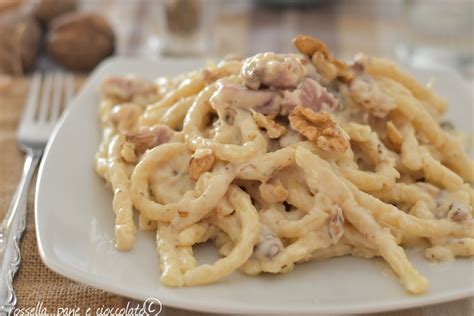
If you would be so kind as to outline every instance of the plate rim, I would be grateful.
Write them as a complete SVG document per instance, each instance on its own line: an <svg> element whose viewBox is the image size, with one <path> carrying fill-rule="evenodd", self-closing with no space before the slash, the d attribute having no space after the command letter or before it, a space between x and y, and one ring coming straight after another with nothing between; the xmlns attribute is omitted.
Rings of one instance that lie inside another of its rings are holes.
<svg viewBox="0 0 474 316"><path fill-rule="evenodd" d="M352 304L348 307L339 306L335 303L328 304L318 307L317 303L311 306L306 303L300 307L292 307L291 310L267 305L261 306L240 304L228 306L217 301L208 300L212 303L180 299L167 296L157 297L165 307L170 307L193 311L220 313L269 314L286 314L290 313L307 314L345 314L349 313L356 314L392 311L444 303L465 298L474 297L474 283L471 288L451 291L447 293L441 293L423 297L423 295L418 296L407 294L407 298L412 297L416 300L400 300L396 298L392 301L381 303L375 303L369 302ZM88 77L77 94L73 98L70 105L62 116L52 133L44 152L38 173L35 189L34 209L35 231L40 258L49 269L71 280L129 298L143 300L143 297L139 296L131 289L121 286L114 285L92 276L84 271L76 269L73 265L57 260L54 254L49 253L41 234L42 230L38 229L41 222L38 209L45 162L48 158L50 150L59 131L67 118L70 111L86 92L90 91L92 85L98 76L117 65L127 63L156 63L179 60L175 59L141 59L122 57L111 57L100 63ZM203 64L203 59L188 59L183 61L199 64ZM435 72L446 72L446 69L429 69ZM417 68L422 71L426 71L426 68ZM460 77L457 73L452 72L451 74Z"/></svg>

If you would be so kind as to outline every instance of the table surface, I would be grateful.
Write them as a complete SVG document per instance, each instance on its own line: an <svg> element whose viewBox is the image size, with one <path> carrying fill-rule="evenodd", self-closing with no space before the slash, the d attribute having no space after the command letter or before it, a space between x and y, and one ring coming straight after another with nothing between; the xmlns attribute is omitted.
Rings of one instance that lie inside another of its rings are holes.
<svg viewBox="0 0 474 316"><path fill-rule="evenodd" d="M215 25L212 35L214 45L205 56L220 57L230 53L244 56L264 51L293 52L291 40L294 35L304 33L322 38L339 57L347 58L361 51L368 54L396 58L396 47L402 42L407 31L399 25L406 12L402 1L348 1L326 1L326 4L302 8L289 7L285 9L262 7L247 1L238 2L232 1L213 2L216 7ZM41 262L38 254L34 232L33 205L33 192L30 193L27 227L22 243L22 264L15 281L20 307L28 308L36 306L40 303L51 310L60 307L81 307L84 311L88 307L113 306L117 307L126 306L128 299L120 297L67 280L47 269ZM160 56L155 43L160 34L159 26L156 22L157 7L149 0L132 1L128 0L82 0L81 5L82 9L99 11L107 17L113 25L117 36L117 54L122 56L156 58ZM0 75L0 147L2 151L0 158L0 214L6 210L19 178L22 164L22 153L17 149L15 132L29 84L28 78L13 78ZM375 315L435 315L474 315L474 298L449 303L402 311L377 314ZM164 315L206 315L202 313L191 312L165 307ZM76 75L76 81L78 88L88 74Z"/></svg>

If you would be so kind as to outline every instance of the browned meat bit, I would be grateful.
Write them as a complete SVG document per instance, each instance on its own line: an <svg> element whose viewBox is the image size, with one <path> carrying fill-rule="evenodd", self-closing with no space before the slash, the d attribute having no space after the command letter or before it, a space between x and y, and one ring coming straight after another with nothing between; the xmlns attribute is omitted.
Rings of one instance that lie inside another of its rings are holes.
<svg viewBox="0 0 474 316"><path fill-rule="evenodd" d="M402 143L403 141L403 137L396 127L395 126L392 121L388 121L386 124L386 129L387 137L389 141L393 148L396 152L400 152Z"/></svg>
<svg viewBox="0 0 474 316"><path fill-rule="evenodd" d="M448 213L448 219L449 219L456 222L462 222L464 223L471 222L472 218L471 210L470 206L469 206L465 204L455 202L453 203L452 203L451 207Z"/></svg>
<svg viewBox="0 0 474 316"><path fill-rule="evenodd" d="M249 88L255 90L259 89L262 85L267 87L271 87L279 89L288 89L295 88L302 80L306 74L306 70L302 63L296 56L279 54L270 52L266 53L258 54L246 60L242 68L242 75L244 80L244 84Z"/></svg>
<svg viewBox="0 0 474 316"><path fill-rule="evenodd" d="M337 100L327 89L311 78L305 78L302 83L298 85L297 89L290 91L283 91L282 111L281 109L282 114L290 113L296 106L300 105L307 107L316 112L325 111L333 111L337 106Z"/></svg>
<svg viewBox="0 0 474 316"><path fill-rule="evenodd" d="M345 152L349 146L348 140L337 125L326 112L317 113L308 108L302 106L298 106L289 114L289 119L291 128L297 131L310 140L315 142L319 148L326 151Z"/></svg>
<svg viewBox="0 0 474 316"><path fill-rule="evenodd" d="M269 138L275 139L280 137L285 134L286 134L287 131L285 127L277 123L273 120L271 116L266 116L260 113L251 110L254 119L258 126L265 129Z"/></svg>
<svg viewBox="0 0 474 316"><path fill-rule="evenodd" d="M193 155L189 163L188 171L189 177L193 180L199 179L200 175L210 170L215 162L215 158L210 149L198 149Z"/></svg>
<svg viewBox="0 0 474 316"><path fill-rule="evenodd" d="M157 125L152 127L142 128L139 132L126 134L125 137L126 141L135 145L136 152L140 154L145 152L146 150L157 146L161 144L166 143L170 141L174 135L174 131L165 125Z"/></svg>
<svg viewBox="0 0 474 316"><path fill-rule="evenodd" d="M329 216L328 229L329 235L334 245L335 244L336 244L343 235L344 233L344 218L342 210L339 206L334 206L334 207L331 211L330 218Z"/></svg>
<svg viewBox="0 0 474 316"><path fill-rule="evenodd" d="M374 116L381 118L386 117L390 112L396 108L396 105L393 99L387 95L383 93L376 81L372 78L368 76L360 76L355 78L350 85L350 92L351 96L357 104L358 104L368 112Z"/></svg>
<svg viewBox="0 0 474 316"><path fill-rule="evenodd" d="M103 95L110 98L116 99L123 102L135 100L140 101L146 101L150 99L156 98L158 94L158 90L157 86L152 82L143 79L130 76L112 76L105 79L102 83L101 90Z"/></svg>
<svg viewBox="0 0 474 316"><path fill-rule="evenodd" d="M118 105L113 107L109 115L109 119L112 124L120 131L127 131L133 129L133 128L139 117L143 112L143 107L132 103L126 103Z"/></svg>
<svg viewBox="0 0 474 316"><path fill-rule="evenodd" d="M302 53L311 57L313 63L318 71L327 82L337 78L345 82L351 82L354 76L351 70L346 63L333 57L328 48L323 42L315 38L303 35L299 35L293 39L294 46Z"/></svg>

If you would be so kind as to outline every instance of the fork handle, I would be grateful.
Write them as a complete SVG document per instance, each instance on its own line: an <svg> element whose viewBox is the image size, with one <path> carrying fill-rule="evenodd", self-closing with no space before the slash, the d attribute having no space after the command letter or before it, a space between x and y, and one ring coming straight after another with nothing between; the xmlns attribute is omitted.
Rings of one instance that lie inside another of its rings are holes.
<svg viewBox="0 0 474 316"><path fill-rule="evenodd" d="M6 215L0 227L0 262L1 266L0 285L1 294L0 299L0 314L9 313L15 307L17 299L13 287L13 280L15 273L18 269L21 260L20 249L20 242L26 223L27 199L30 186L32 179L42 154L42 151L27 150L22 175L17 190L14 195Z"/></svg>

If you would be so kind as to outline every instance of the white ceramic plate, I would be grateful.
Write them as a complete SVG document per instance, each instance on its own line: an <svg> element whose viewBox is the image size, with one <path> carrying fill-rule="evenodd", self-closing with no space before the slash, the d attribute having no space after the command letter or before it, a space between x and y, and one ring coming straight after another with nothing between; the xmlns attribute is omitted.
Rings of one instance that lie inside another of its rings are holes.
<svg viewBox="0 0 474 316"><path fill-rule="evenodd" d="M288 274L250 277L235 273L221 282L207 286L176 289L164 287L159 280L160 275L153 233L138 232L136 247L132 251L123 253L115 250L113 228L114 218L111 207L112 195L104 186L104 181L96 175L93 169L93 158L100 140L100 134L96 116L99 98L98 89L104 75L132 73L151 78L161 75L171 75L194 69L203 65L194 61L148 61L117 59L111 59L99 66L73 101L68 111L56 130L48 147L40 170L36 198L36 229L39 248L42 259L49 268L71 279L124 296L143 300L150 297L159 298L164 305L187 309L227 313L362 313L400 309L442 302L472 296L474 292L473 260L462 259L449 263L435 264L424 259L421 251L409 251L409 256L415 266L431 283L425 295L411 296L404 291L394 276L381 260L366 260L349 257L338 258L323 262L315 262L297 265L294 271ZM464 129L472 131L472 96L468 88L461 79L452 73L441 71L417 71L416 75L426 83L434 75L438 92L450 101L450 117ZM198 257L202 262L217 258L213 247L201 246L198 251Z"/></svg>

